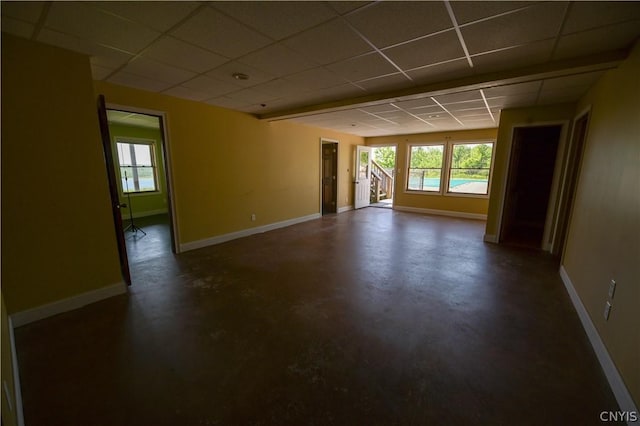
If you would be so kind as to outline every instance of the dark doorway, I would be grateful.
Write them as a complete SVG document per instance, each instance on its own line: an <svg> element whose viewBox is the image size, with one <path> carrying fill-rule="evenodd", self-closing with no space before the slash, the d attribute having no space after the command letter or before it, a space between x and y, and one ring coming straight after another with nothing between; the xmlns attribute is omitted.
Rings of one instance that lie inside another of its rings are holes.
<svg viewBox="0 0 640 426"><path fill-rule="evenodd" d="M508 174L500 242L508 244L538 249L542 248L544 231L561 129L560 125L553 126L522 127L515 128Z"/></svg>
<svg viewBox="0 0 640 426"><path fill-rule="evenodd" d="M322 214L337 213L337 159L338 143L323 143L322 144Z"/></svg>

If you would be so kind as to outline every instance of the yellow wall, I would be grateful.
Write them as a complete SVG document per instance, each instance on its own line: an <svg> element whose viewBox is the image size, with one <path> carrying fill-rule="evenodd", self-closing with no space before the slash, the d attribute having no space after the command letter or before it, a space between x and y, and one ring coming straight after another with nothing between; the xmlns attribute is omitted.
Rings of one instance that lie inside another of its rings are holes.
<svg viewBox="0 0 640 426"><path fill-rule="evenodd" d="M577 111L592 107L581 171L563 261L564 267L633 397L637 406L640 406L640 78L640 43L628 59L618 69L607 72L580 102ZM618 283L609 320L605 321L602 313L608 296L608 288L611 278Z"/></svg>
<svg viewBox="0 0 640 426"><path fill-rule="evenodd" d="M2 283L6 306L10 314L114 284L121 281L106 175L100 139L89 61L86 56L13 37L2 33Z"/></svg>
<svg viewBox="0 0 640 426"><path fill-rule="evenodd" d="M17 425L17 417L16 395L14 383L14 375L12 357L12 350L8 317L3 295L0 296L1 308L1 379L2 391L1 416L3 425L12 426ZM11 402L8 401L4 389L5 383L7 388Z"/></svg>
<svg viewBox="0 0 640 426"><path fill-rule="evenodd" d="M167 198L166 183L162 149L162 137L160 129L147 128L143 127L125 125L117 123L109 123L109 129L112 142L114 162L116 166L116 178L119 184L120 169L117 167L118 159L116 145L116 137L126 137L150 140L155 141L155 155L157 170L157 182L160 192L134 194L130 196L133 209L134 217L136 217L167 212ZM119 186L119 194L121 203L129 204L127 197L123 194L122 190ZM129 220L129 207L120 209L124 220Z"/></svg>
<svg viewBox="0 0 640 426"><path fill-rule="evenodd" d="M565 131L569 126L575 112L575 104L572 103L513 109L505 109L501 113L494 158L494 166L491 187L491 196L489 202L486 230L486 236L497 236L499 230L500 210L503 200L505 181L508 169L508 163L514 127L547 124L565 124ZM562 152L563 139L558 151ZM562 159L560 155L557 159L559 163ZM551 206L554 200L549 200Z"/></svg>
<svg viewBox="0 0 640 426"><path fill-rule="evenodd" d="M108 103L165 112L171 161L176 216L181 244L197 241L249 228L320 213L320 137L339 140L339 208L352 204L351 178L345 169L350 168L353 146L364 141L360 137L284 122L265 122L248 115L204 104L102 82L95 82L95 94L104 94ZM251 221L252 213L256 213L256 221Z"/></svg>
<svg viewBox="0 0 640 426"><path fill-rule="evenodd" d="M456 142L467 141L484 141L495 140L497 129L485 129L443 132L366 138L366 145L397 145L396 156L396 174L394 206L428 209L477 214L487 214L488 199L450 195L405 193L408 161L408 145L413 143L432 142L443 142L447 140Z"/></svg>

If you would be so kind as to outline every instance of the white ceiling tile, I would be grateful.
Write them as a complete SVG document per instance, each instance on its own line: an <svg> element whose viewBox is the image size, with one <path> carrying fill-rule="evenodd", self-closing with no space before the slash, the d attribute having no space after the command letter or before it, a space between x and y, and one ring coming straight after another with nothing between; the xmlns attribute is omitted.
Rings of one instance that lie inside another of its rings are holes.
<svg viewBox="0 0 640 426"><path fill-rule="evenodd" d="M194 90L183 86L175 86L164 91L161 93L168 95L180 98L196 101L202 101L213 97L203 92L198 90Z"/></svg>
<svg viewBox="0 0 640 426"><path fill-rule="evenodd" d="M301 53L312 60L320 64L328 64L342 60L368 52L372 51L372 48L341 19L336 19L319 26L308 30L283 41L286 46Z"/></svg>
<svg viewBox="0 0 640 426"><path fill-rule="evenodd" d="M503 16L461 27L461 31L470 54L474 54L556 37L559 30L566 6L565 2L546 2Z"/></svg>
<svg viewBox="0 0 640 426"><path fill-rule="evenodd" d="M387 49L383 51L394 63L404 70L412 69L459 58L464 58L465 54L455 30L449 30L444 32L394 47Z"/></svg>
<svg viewBox="0 0 640 426"><path fill-rule="evenodd" d="M456 111L454 115L458 118L465 117L465 118L478 117L483 117L488 116L488 112L486 107L482 106L484 107L476 108L464 109Z"/></svg>
<svg viewBox="0 0 640 426"><path fill-rule="evenodd" d="M120 50L109 48L87 40L67 35L59 32L46 29L42 29L38 36L38 41L61 47L91 56L91 63L100 66L110 68L117 68L127 63L134 55L124 52Z"/></svg>
<svg viewBox="0 0 640 426"><path fill-rule="evenodd" d="M296 85L307 88L310 90L322 89L337 86L343 85L348 82L343 78L321 67L318 67L287 76L285 80Z"/></svg>
<svg viewBox="0 0 640 426"><path fill-rule="evenodd" d="M196 2L184 1L102 1L98 2L89 2L89 4L97 8L108 11L121 17L129 19L153 29L163 32L169 29L186 17L200 5Z"/></svg>
<svg viewBox="0 0 640 426"><path fill-rule="evenodd" d="M216 79L205 76L198 76L182 83L180 85L190 89L201 91L211 97L220 96L235 91L240 90L241 86L236 85L231 81L224 82Z"/></svg>
<svg viewBox="0 0 640 426"><path fill-rule="evenodd" d="M262 70L253 67L236 61L231 61L220 66L211 71L207 72L206 75L221 81L244 87L250 87L274 79L275 76ZM233 78L233 74L240 73L249 76L249 79L245 80L237 80Z"/></svg>
<svg viewBox="0 0 640 426"><path fill-rule="evenodd" d="M470 66L466 58L464 58L418 68L407 71L408 75L413 79L416 84L425 84L445 80L451 80L468 76L473 75L473 70Z"/></svg>
<svg viewBox="0 0 640 426"><path fill-rule="evenodd" d="M357 81L396 73L399 71L380 55L376 53L370 53L326 66L327 68L334 72L351 81Z"/></svg>
<svg viewBox="0 0 640 426"><path fill-rule="evenodd" d="M379 48L387 47L394 44L410 40L452 27L453 25L443 2L426 2L418 1L414 2L394 1L379 2L374 5L357 11L346 18L350 23Z"/></svg>
<svg viewBox="0 0 640 426"><path fill-rule="evenodd" d="M242 57L239 61L240 62L264 71L278 77L292 74L315 67L317 65L308 60L298 53L290 49L279 44L275 44Z"/></svg>
<svg viewBox="0 0 640 426"><path fill-rule="evenodd" d="M176 66L200 73L210 70L224 63L229 62L227 58L169 36L166 36L155 42L150 48L145 50L144 56L171 65Z"/></svg>
<svg viewBox="0 0 640 426"><path fill-rule="evenodd" d="M605 51L630 47L635 40L640 36L640 21L633 21L618 25L609 27L603 27L596 29L572 34L561 37L556 48L553 59L561 59L599 53Z"/></svg>
<svg viewBox="0 0 640 426"><path fill-rule="evenodd" d="M308 101L306 104L325 102L337 99L338 98L350 98L364 95L366 92L362 89L349 83L343 85L309 92L307 97Z"/></svg>
<svg viewBox="0 0 640 426"><path fill-rule="evenodd" d="M496 15L517 9L530 6L534 4L534 2L528 1L451 1L451 6L457 21L460 25L474 21L487 18Z"/></svg>
<svg viewBox="0 0 640 426"><path fill-rule="evenodd" d="M371 93L377 93L411 86L412 82L407 77L401 73L397 73L388 75L365 80L358 81L356 84Z"/></svg>
<svg viewBox="0 0 640 426"><path fill-rule="evenodd" d="M405 100L397 102L394 102L394 104L403 109L407 110L411 110L412 113L418 113L413 109L420 109L424 108L433 107L437 108L441 110L439 106L438 106L428 97L424 97L417 99Z"/></svg>
<svg viewBox="0 0 640 426"><path fill-rule="evenodd" d="M3 17L8 17L18 19L33 24L37 23L43 10L44 2L40 1L3 1L1 5L1 13Z"/></svg>
<svg viewBox="0 0 640 426"><path fill-rule="evenodd" d="M447 110L451 112L466 111L470 109L477 109L485 107L484 100L474 100L476 101L471 101L459 102L444 104L443 105Z"/></svg>
<svg viewBox="0 0 640 426"><path fill-rule="evenodd" d="M93 63L91 63L92 76L94 80L103 80L115 70L114 68L109 68L100 66Z"/></svg>
<svg viewBox="0 0 640 426"><path fill-rule="evenodd" d="M251 87L254 89L262 93L275 97L293 97L297 95L303 95L311 89L306 87L284 79L276 79Z"/></svg>
<svg viewBox="0 0 640 426"><path fill-rule="evenodd" d="M275 40L279 40L326 21L336 16L335 12L323 2L302 1L298 2L241 1L236 2L229 1L225 2L215 2L211 5L216 8Z"/></svg>
<svg viewBox="0 0 640 426"><path fill-rule="evenodd" d="M616 23L620 23L632 20L640 21L640 1L579 1L577 2L572 2L569 14L563 27L563 34L570 34ZM636 22L636 25L640 25L640 22Z"/></svg>
<svg viewBox="0 0 640 426"><path fill-rule="evenodd" d="M229 93L224 96L224 97L238 101L244 102L248 105L266 103L279 98L279 96L271 95L260 91L253 88L242 89L238 91Z"/></svg>
<svg viewBox="0 0 640 426"><path fill-rule="evenodd" d="M1 19L1 25L2 31L16 36L26 38L30 38L34 31L35 26L29 23L20 20L7 17L3 15Z"/></svg>
<svg viewBox="0 0 640 426"><path fill-rule="evenodd" d="M120 18L78 2L52 2L45 24L46 28L51 29L74 36L132 53L136 53L148 45L161 34L156 31L146 28L126 19Z"/></svg>
<svg viewBox="0 0 640 426"><path fill-rule="evenodd" d="M176 37L230 58L236 58L271 43L270 39L254 31L217 11L207 7L198 13L176 29L171 33Z"/></svg>
<svg viewBox="0 0 640 426"><path fill-rule="evenodd" d="M143 77L133 74L121 71L108 79L107 81L117 84L153 92L159 92L166 89L172 84Z"/></svg>
<svg viewBox="0 0 640 426"><path fill-rule="evenodd" d="M485 73L523 67L546 62L550 59L553 51L554 44L554 40L551 39L513 47L491 52L479 54L472 56L472 60L474 64L474 71L477 73Z"/></svg>
<svg viewBox="0 0 640 426"><path fill-rule="evenodd" d="M172 84L177 84L189 79L193 78L196 74L190 71L163 64L153 60L142 57L139 57L128 63L123 69L123 71L133 74Z"/></svg>
<svg viewBox="0 0 640 426"><path fill-rule="evenodd" d="M368 1L329 1L328 4L337 12L342 15L352 12L356 9L364 7L372 3Z"/></svg>

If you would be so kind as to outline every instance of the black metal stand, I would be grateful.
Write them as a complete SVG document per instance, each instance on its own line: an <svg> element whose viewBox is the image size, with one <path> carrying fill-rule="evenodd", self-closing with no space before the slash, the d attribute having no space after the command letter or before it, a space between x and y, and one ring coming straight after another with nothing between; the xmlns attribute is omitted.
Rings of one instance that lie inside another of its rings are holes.
<svg viewBox="0 0 640 426"><path fill-rule="evenodd" d="M124 232L129 231L137 235L138 230L146 236L146 232L141 228L135 225L133 216L131 200L130 199L130 194L128 184L128 178L126 170L125 173L125 182L127 197L128 204L127 206L129 210L130 219L130 223L124 230Z"/></svg>

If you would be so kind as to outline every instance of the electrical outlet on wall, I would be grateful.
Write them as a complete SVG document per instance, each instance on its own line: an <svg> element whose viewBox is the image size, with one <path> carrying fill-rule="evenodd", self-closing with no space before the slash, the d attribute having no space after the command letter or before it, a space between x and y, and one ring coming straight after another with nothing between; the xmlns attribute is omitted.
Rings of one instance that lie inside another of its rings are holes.
<svg viewBox="0 0 640 426"><path fill-rule="evenodd" d="M251 221L255 221L256 219L256 215L257 214L253 213L251 215Z"/></svg>

